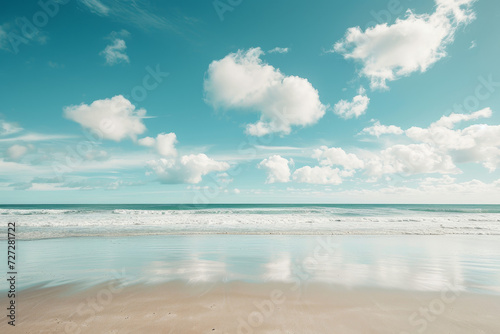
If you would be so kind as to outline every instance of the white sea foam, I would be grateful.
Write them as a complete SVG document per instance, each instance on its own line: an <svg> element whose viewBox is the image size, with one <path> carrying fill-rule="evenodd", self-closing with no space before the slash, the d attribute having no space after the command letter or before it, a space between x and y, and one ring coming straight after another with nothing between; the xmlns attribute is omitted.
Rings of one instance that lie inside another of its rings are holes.
<svg viewBox="0 0 500 334"><path fill-rule="evenodd" d="M439 234L449 234L500 235L500 212L483 212L475 210L411 210L385 207L379 208L296 207L272 208L252 207L250 208L208 208L188 210L90 209L0 209L0 220L17 222L18 238L27 239L79 236L163 234L206 234L210 233L249 234L353 234L383 235L420 234L424 235Z"/></svg>

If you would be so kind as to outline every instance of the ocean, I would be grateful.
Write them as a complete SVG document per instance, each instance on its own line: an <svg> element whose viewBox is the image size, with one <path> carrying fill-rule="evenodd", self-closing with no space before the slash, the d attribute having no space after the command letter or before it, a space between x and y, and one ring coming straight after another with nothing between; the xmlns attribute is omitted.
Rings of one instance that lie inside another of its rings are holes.
<svg viewBox="0 0 500 334"><path fill-rule="evenodd" d="M462 291L493 294L500 294L500 205L248 205L233 204L200 206L180 205L0 205L0 218L7 231L7 222L16 222L16 246L21 288L54 286L68 284L93 285L116 279L125 284L147 283L152 284L175 280L207 284L234 281L261 282L290 282L299 277L306 283L317 282L350 288L361 287L424 291L440 291L449 287ZM6 250L5 232L0 246ZM313 257L322 254L319 262Z"/></svg>
<svg viewBox="0 0 500 334"><path fill-rule="evenodd" d="M301 204L212 204L208 205L154 204L97 205L81 204L49 205L0 205L0 220L17 222L19 239L35 239L82 236L121 236L144 235L183 234L308 234L392 235L411 234L434 235L451 234L496 235L500 234L500 205L343 205L323 204L319 205Z"/></svg>

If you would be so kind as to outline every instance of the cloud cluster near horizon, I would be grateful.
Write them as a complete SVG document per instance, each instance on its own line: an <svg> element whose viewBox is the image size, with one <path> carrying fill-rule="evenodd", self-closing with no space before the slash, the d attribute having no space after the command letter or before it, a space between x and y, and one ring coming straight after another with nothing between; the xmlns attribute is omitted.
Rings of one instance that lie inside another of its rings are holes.
<svg viewBox="0 0 500 334"><path fill-rule="evenodd" d="M368 181L376 181L385 175L454 174L463 173L456 164L465 163L480 163L490 172L495 171L500 164L500 125L474 124L461 129L455 129L457 123L492 117L492 111L489 107L470 114L458 114L454 113L443 117L426 128L414 127L404 130L395 125L385 126L377 122L372 126L364 129L360 134L379 137L383 135L396 135L391 145L380 150L371 151L364 149L356 148L357 153L348 153L339 147L331 147L323 146L315 150L311 157L318 160L319 166L304 166L292 173L287 169L287 174L293 177L277 178L276 175L284 175L284 171L288 166L288 160L283 157L276 155L262 161L258 166L265 166L269 181L278 182L287 182L294 180L301 183L324 184L340 184L344 178L352 177L359 171L363 171ZM413 141L408 144L393 143L399 138L403 141Z"/></svg>

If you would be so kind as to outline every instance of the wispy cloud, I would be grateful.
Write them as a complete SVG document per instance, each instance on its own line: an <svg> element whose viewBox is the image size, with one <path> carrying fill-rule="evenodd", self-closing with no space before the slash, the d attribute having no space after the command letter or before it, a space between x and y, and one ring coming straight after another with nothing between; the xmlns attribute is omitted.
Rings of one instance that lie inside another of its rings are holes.
<svg viewBox="0 0 500 334"><path fill-rule="evenodd" d="M85 6L92 12L98 15L104 16L108 16L110 11L110 8L103 4L101 1L97 0L80 0L81 3Z"/></svg>
<svg viewBox="0 0 500 334"><path fill-rule="evenodd" d="M0 136L5 136L19 132L23 130L22 128L17 125L18 124L8 122L4 120L0 120Z"/></svg>
<svg viewBox="0 0 500 334"><path fill-rule="evenodd" d="M0 139L0 143L5 142L12 142L23 141L25 142L42 141L57 140L62 139L66 139L75 138L75 136L71 135L51 135L35 133L31 133L24 135L15 137L5 138Z"/></svg>
<svg viewBox="0 0 500 334"><path fill-rule="evenodd" d="M44 32L37 28L30 22L28 21L26 17L19 17L14 20L11 20L0 25L0 50L9 51L15 53L19 52L20 45L25 45L34 42L42 45L46 43L48 39L48 35ZM32 25L34 29L26 29L26 27Z"/></svg>
<svg viewBox="0 0 500 334"><path fill-rule="evenodd" d="M289 48L286 48L276 47L268 51L268 53L278 53L282 54L287 53L289 52Z"/></svg>
<svg viewBox="0 0 500 334"><path fill-rule="evenodd" d="M48 61L48 66L52 68L56 68L60 69L65 67L65 65L64 64L56 63L58 62Z"/></svg>
<svg viewBox="0 0 500 334"><path fill-rule="evenodd" d="M7 49L8 39L7 33L4 28L4 25L0 25L0 49Z"/></svg>
<svg viewBox="0 0 500 334"><path fill-rule="evenodd" d="M82 5L96 15L109 17L113 19L145 29L153 28L158 29L164 29L177 30L176 24L164 17L155 14L148 1L140 0L132 0L128 1L116 0L78 0Z"/></svg>

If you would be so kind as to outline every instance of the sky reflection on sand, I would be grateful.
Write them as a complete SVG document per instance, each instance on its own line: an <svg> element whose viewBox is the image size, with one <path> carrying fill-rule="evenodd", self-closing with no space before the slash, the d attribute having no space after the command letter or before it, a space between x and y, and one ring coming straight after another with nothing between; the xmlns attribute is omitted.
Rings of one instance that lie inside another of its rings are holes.
<svg viewBox="0 0 500 334"><path fill-rule="evenodd" d="M160 236L103 238L68 238L26 241L19 241L19 271L23 274L19 285L23 288L42 283L53 285L78 282L90 285L116 278L114 272L125 272L124 283L158 283L174 280L182 280L193 284L201 282L224 282L238 280L253 282L318 282L342 286L347 288L370 287L419 291L435 291L444 289L451 284L457 290L500 294L500 244L497 237L491 236L304 236L192 235L188 236Z"/></svg>

